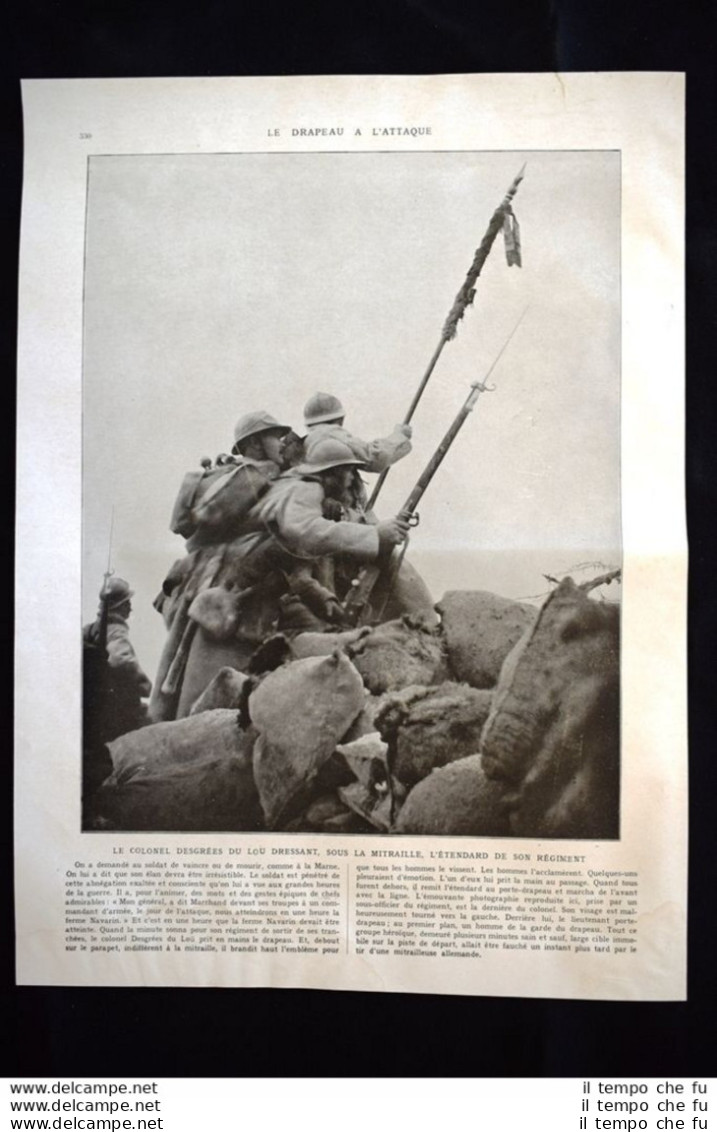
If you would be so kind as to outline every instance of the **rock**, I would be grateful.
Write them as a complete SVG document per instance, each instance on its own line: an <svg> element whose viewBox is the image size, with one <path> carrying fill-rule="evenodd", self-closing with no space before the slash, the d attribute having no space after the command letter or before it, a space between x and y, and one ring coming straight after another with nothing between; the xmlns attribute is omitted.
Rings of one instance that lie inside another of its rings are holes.
<svg viewBox="0 0 717 1132"><path fill-rule="evenodd" d="M435 768L477 752L481 733L490 709L491 693L447 681L437 687L407 689L386 700L375 721L391 752L390 764L396 777L407 786L412 786Z"/></svg>
<svg viewBox="0 0 717 1132"><path fill-rule="evenodd" d="M476 688L492 688L497 682L503 661L524 632L533 625L538 611L534 607L504 598L486 591L448 591L435 608L441 616L441 630L451 670L455 678Z"/></svg>
<svg viewBox="0 0 717 1132"><path fill-rule="evenodd" d="M312 657L292 662L267 675L249 698L249 713L259 735L254 751L253 764L255 779L268 828L279 829L307 805L320 770L333 754L336 746L364 706L365 694L360 676L348 658L341 651L329 656Z"/></svg>
<svg viewBox="0 0 717 1132"><path fill-rule="evenodd" d="M251 752L253 737L238 730L236 710L216 710L170 722L161 722L123 736L108 744L114 771L104 782L97 799L98 812L115 828L124 830L223 831L257 830L263 828L263 818L253 778Z"/></svg>
<svg viewBox="0 0 717 1132"><path fill-rule="evenodd" d="M480 756L474 754L435 770L415 786L410 792L398 816L394 829L394 833L407 834L493 837L504 837L510 834L508 819L502 800L502 792L499 786L487 779L482 769Z"/></svg>
<svg viewBox="0 0 717 1132"><path fill-rule="evenodd" d="M377 626L346 646L347 653L360 673L368 690L374 695L403 688L409 685L427 685L438 684L449 678L448 664L439 632L426 626L423 621L406 616L400 619Z"/></svg>
<svg viewBox="0 0 717 1132"><path fill-rule="evenodd" d="M235 709L239 707L241 701L243 688L249 678L237 670L229 666L224 666L216 675L205 690L192 705L190 716L206 711L220 708Z"/></svg>

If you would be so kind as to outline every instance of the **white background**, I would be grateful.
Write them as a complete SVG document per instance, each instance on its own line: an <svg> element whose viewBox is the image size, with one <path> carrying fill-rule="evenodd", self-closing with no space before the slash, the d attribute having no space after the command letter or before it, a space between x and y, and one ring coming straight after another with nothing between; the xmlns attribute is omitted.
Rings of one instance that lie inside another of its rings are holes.
<svg viewBox="0 0 717 1132"><path fill-rule="evenodd" d="M161 1132L192 1132L207 1125L217 1132L258 1125L271 1131L290 1128L297 1132L333 1132L338 1125L346 1132L363 1132L369 1123L378 1131L410 1128L412 1132L434 1132L438 1128L494 1129L509 1132L580 1132L580 1116L586 1117L588 1132L596 1132L595 1119L633 1121L635 1130L654 1132L670 1128L668 1121L682 1120L684 1132L693 1130L693 1115L709 1127L715 1078L560 1078L418 1079L320 1078L310 1079L158 1079L136 1079L137 1084L156 1085L156 1090L133 1093L134 1080L122 1078L129 1091L111 1099L159 1101L159 1108L146 1111L142 1118L161 1120ZM50 1118L83 1118L136 1119L139 1113L85 1113L68 1111L50 1113ZM110 1099L106 1095L56 1092L41 1098L57 1101ZM597 1112L597 1100L635 1104L632 1114L620 1109ZM9 1101L32 1100L34 1095L11 1094L7 1080L4 1085L5 1111L9 1112ZM682 1110L666 1109L665 1101L685 1103ZM632 1087L632 1094L613 1091L616 1085ZM50 1089L59 1079L40 1078ZM708 1106L707 1110L692 1107L695 1101ZM586 1098L589 1106L587 1113L581 1106Z"/></svg>

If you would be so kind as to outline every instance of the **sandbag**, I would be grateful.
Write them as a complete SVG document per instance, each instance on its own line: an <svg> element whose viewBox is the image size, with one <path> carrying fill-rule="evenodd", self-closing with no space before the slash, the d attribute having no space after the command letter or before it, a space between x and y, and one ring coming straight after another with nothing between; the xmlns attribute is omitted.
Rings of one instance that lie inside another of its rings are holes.
<svg viewBox="0 0 717 1132"><path fill-rule="evenodd" d="M339 788L338 794L342 802L356 815L366 823L368 827L372 827L382 833L390 832L392 822L393 802L389 791L379 793L376 788L372 789L357 781L345 787Z"/></svg>
<svg viewBox="0 0 717 1132"><path fill-rule="evenodd" d="M254 736L240 732L237 723L237 712L233 710L216 710L177 721L157 723L119 738L108 745L114 770L102 785L97 800L97 811L112 827L123 830L222 831L258 830L264 827L252 774L251 753Z"/></svg>
<svg viewBox="0 0 717 1132"><path fill-rule="evenodd" d="M320 794L311 801L305 812L286 825L293 832L337 832L337 822L344 825L353 818L353 814L340 799L336 791Z"/></svg>
<svg viewBox="0 0 717 1132"><path fill-rule="evenodd" d="M521 639L505 661L480 746L486 775L502 784L510 800L510 830L515 837L617 839L620 827L620 607L593 599L568 576L547 598L532 632Z"/></svg>
<svg viewBox="0 0 717 1132"><path fill-rule="evenodd" d="M193 704L189 714L192 715L221 708L239 708L244 687L249 677L229 666L223 666L204 691Z"/></svg>
<svg viewBox="0 0 717 1132"><path fill-rule="evenodd" d="M376 732L375 718L389 693L383 696L372 696L367 693L365 699L363 708L343 738L344 745L350 743L365 736Z"/></svg>
<svg viewBox="0 0 717 1132"><path fill-rule="evenodd" d="M482 769L480 756L474 754L435 770L415 786L410 792L397 818L393 832L403 834L501 837L510 835L508 819L499 785L487 779Z"/></svg>
<svg viewBox="0 0 717 1132"><path fill-rule="evenodd" d="M300 659L312 656L320 656L329 655L338 648L345 649L346 646L354 644L369 634L371 630L367 627L335 632L303 632L291 639L291 652L295 658Z"/></svg>
<svg viewBox="0 0 717 1132"><path fill-rule="evenodd" d="M337 747L337 755L343 759L354 777L354 781L338 788L338 796L353 812L362 818L372 827L384 833L390 831L394 814L406 796L405 787L390 773L388 744L382 740L380 734L374 731L350 742L344 742Z"/></svg>
<svg viewBox="0 0 717 1132"><path fill-rule="evenodd" d="M249 697L249 711L252 723L259 733L253 760L254 775L267 825L271 829L281 828L307 802L313 782L364 705L365 693L359 674L345 655L337 651L329 657L314 657L296 661L269 674Z"/></svg>
<svg viewBox="0 0 717 1132"><path fill-rule="evenodd" d="M427 626L436 626L439 621L434 609L434 599L424 581L409 559L404 557L397 574L393 579L390 593L386 595L387 576L382 574L372 594L371 606L373 610L382 609L381 621L390 621L406 615L413 617L420 616Z"/></svg>
<svg viewBox="0 0 717 1132"><path fill-rule="evenodd" d="M504 598L488 591L448 591L435 607L441 617L441 631L451 670L455 679L477 688L491 688L497 683L503 661L516 643L535 622L538 612L534 607Z"/></svg>
<svg viewBox="0 0 717 1132"><path fill-rule="evenodd" d="M368 690L375 695L403 688L409 685L434 685L449 679L449 671L443 643L437 631L427 627L424 622L408 616L377 626L346 647L347 652L361 675Z"/></svg>
<svg viewBox="0 0 717 1132"><path fill-rule="evenodd" d="M476 753L479 748L481 732L490 711L491 693L446 681L438 687L414 688L387 698L376 717L376 726L389 745L391 753L390 761L393 772L402 783L412 786L435 768Z"/></svg>
<svg viewBox="0 0 717 1132"><path fill-rule="evenodd" d="M365 786L371 788L377 781L386 780L388 775L386 757L388 750L388 746L382 739L378 732L374 731L357 739L339 744L336 749L345 761L355 778Z"/></svg>

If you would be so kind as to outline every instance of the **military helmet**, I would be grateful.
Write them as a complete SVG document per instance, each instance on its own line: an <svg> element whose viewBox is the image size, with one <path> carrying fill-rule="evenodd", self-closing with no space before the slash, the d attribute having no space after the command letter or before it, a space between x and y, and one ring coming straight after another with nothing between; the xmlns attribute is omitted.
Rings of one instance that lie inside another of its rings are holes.
<svg viewBox="0 0 717 1132"><path fill-rule="evenodd" d="M233 452L237 451L240 443L252 436L271 430L280 430L284 435L291 430L290 426L280 424L270 413L263 411L256 411L244 415L237 422L234 429L234 442Z"/></svg>
<svg viewBox="0 0 717 1132"><path fill-rule="evenodd" d="M121 604L128 600L134 595L134 591L130 587L128 582L121 578L116 576L110 576L106 581L100 592L100 599L107 600L109 606L113 607Z"/></svg>
<svg viewBox="0 0 717 1132"><path fill-rule="evenodd" d="M314 474L334 468L343 466L364 467L365 463L356 458L351 448L341 440L331 437L325 437L313 445L306 458L305 462L297 467L296 471L302 475Z"/></svg>
<svg viewBox="0 0 717 1132"><path fill-rule="evenodd" d="M339 399L330 394L319 392L310 398L304 408L304 418L307 426L332 421L345 416L345 411Z"/></svg>

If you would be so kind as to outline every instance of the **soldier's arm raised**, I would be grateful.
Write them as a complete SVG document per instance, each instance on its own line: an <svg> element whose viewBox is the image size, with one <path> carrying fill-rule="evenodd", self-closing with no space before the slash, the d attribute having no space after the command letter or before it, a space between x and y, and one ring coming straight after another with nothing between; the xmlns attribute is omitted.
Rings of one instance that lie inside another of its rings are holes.
<svg viewBox="0 0 717 1132"><path fill-rule="evenodd" d="M381 473L408 454L411 450L411 425L397 425L390 436L369 441L364 441L356 437L351 437L348 442L356 457L362 461L366 471L374 473Z"/></svg>

